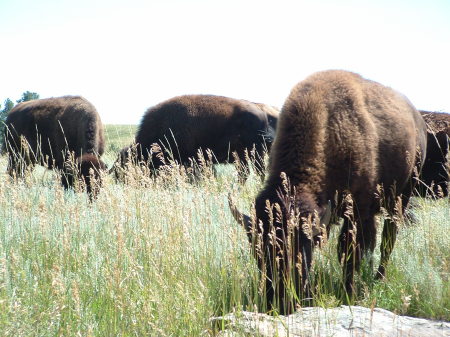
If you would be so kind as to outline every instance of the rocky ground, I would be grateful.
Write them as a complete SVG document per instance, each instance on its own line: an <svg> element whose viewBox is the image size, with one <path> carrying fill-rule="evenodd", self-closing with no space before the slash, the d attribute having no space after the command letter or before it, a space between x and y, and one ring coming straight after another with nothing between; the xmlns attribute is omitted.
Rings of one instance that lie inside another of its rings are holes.
<svg viewBox="0 0 450 337"><path fill-rule="evenodd" d="M330 336L337 337L411 337L450 337L450 323L397 315L384 309L374 308L374 309L356 306L341 306L336 308L325 309L321 308L304 308L292 315L275 317L264 314L245 312L229 314L225 316L213 318L213 323L220 323L215 326L221 326L224 322L225 330L219 331L218 336L223 337L251 336L308 337L326 337Z"/></svg>

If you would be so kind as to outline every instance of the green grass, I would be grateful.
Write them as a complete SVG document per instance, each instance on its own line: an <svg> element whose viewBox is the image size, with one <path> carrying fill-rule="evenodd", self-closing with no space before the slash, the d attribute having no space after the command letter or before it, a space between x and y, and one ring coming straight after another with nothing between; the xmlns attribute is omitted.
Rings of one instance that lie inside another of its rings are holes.
<svg viewBox="0 0 450 337"><path fill-rule="evenodd" d="M6 157L0 157L0 336L142 336L206 336L215 335L209 319L235 310L264 310L264 300L258 293L259 275L244 232L234 221L228 209L227 194L231 190L242 210L247 210L262 184L253 173L245 186L239 185L236 170L231 166L220 166L216 178L206 166L204 179L194 184L189 183L185 171L176 169L165 172L156 180L133 176L128 185L117 183L110 177L105 177L105 186L96 202L89 204L86 194L62 190L54 173L39 168L22 182L13 183L6 174ZM401 228L385 281L375 283L372 270L365 266L357 280L361 292L355 304L382 307L401 314L438 319L450 320L450 235L449 199L433 201L416 198L413 211L418 222ZM329 243L321 250L316 250L313 271L316 305L333 306L341 304L341 270L336 257L336 228ZM107 126L107 139L110 143L106 156L111 163L119 149L133 140L135 128L131 126ZM373 258L379 259L378 249Z"/></svg>
<svg viewBox="0 0 450 337"><path fill-rule="evenodd" d="M124 147L131 144L134 140L137 129L137 125L128 125L110 124L106 124L105 127L105 140L107 145L106 149L106 153L117 152Z"/></svg>

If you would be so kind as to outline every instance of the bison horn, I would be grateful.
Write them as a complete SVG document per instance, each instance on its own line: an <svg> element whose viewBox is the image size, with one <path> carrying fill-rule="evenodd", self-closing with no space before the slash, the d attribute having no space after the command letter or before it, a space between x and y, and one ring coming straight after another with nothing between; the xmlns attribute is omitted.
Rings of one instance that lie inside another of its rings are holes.
<svg viewBox="0 0 450 337"><path fill-rule="evenodd" d="M250 232L252 228L252 222L251 218L247 215L240 212L236 206L232 197L230 193L228 195L228 201L231 212L235 220L239 223L244 226L245 230L248 232Z"/></svg>
<svg viewBox="0 0 450 337"><path fill-rule="evenodd" d="M331 219L331 201L328 201L328 204L325 210L325 211L321 217L320 222L321 225L328 226L329 223Z"/></svg>

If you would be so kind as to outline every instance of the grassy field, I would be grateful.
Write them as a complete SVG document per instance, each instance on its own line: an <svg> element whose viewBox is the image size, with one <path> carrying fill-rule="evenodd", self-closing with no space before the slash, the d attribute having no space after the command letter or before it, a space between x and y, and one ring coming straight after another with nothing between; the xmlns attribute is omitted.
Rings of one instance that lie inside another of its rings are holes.
<svg viewBox="0 0 450 337"><path fill-rule="evenodd" d="M111 125L105 125L105 132L106 150L107 154L111 154L119 151L124 147L130 144L134 140L137 129L137 125Z"/></svg>
<svg viewBox="0 0 450 337"><path fill-rule="evenodd" d="M239 185L236 171L232 165L219 167L215 177L209 164L203 167L204 179L192 185L183 169L165 170L156 180L130 175L128 184L116 183L112 177L105 176L105 185L97 201L90 204L86 195L63 190L53 172L38 168L22 182L13 183L5 173L7 158L0 157L0 336L214 336L214 331L208 319L236 310L265 310L265 302L258 292L260 280L244 231L234 222L227 205L228 191L235 196L241 209L248 211L262 182L253 174L244 186ZM449 199L434 201L414 198L412 211L416 219L415 223L402 226L385 281L375 281L367 263L356 280L360 291L355 304L371 307L377 306L402 314L450 321L450 214ZM336 258L336 234L339 228L335 228L328 243L315 253L312 275L315 292L314 305L335 306L342 303L341 269ZM106 162L111 165L119 149L133 141L135 130L134 126L108 126ZM373 259L379 260L378 248Z"/></svg>

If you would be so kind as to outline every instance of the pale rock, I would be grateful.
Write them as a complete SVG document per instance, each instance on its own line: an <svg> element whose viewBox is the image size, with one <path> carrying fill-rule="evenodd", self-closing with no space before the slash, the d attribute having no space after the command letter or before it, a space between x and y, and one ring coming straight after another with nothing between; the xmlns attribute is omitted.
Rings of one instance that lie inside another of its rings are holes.
<svg viewBox="0 0 450 337"><path fill-rule="evenodd" d="M290 316L271 316L264 314L245 312L234 313L212 319L215 324L223 320L227 329L222 331L217 336L224 337L251 336L306 337L424 337L450 337L450 323L397 315L389 311L378 308L373 309L357 306L342 306L335 308L326 309L317 307L303 308Z"/></svg>

